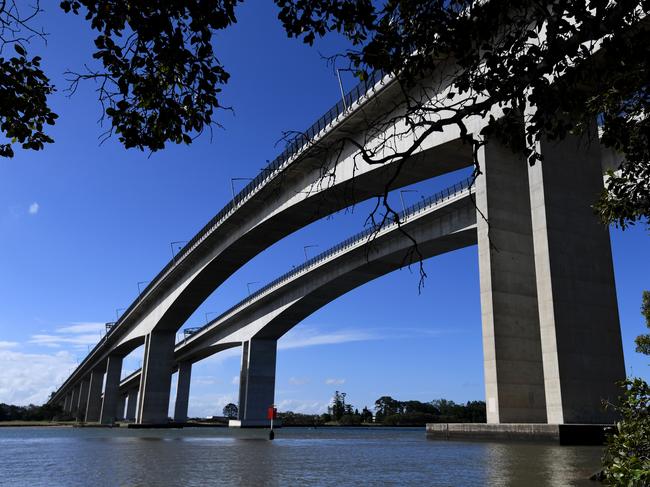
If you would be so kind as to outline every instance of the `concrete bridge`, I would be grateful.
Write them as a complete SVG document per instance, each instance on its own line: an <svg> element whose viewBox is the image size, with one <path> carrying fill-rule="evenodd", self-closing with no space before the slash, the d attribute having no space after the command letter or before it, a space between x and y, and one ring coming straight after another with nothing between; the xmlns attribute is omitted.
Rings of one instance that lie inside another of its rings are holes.
<svg viewBox="0 0 650 487"><path fill-rule="evenodd" d="M244 345L240 406L242 425L257 423L272 394L271 364L275 364L275 343L279 337L311 312L365 280L325 274L326 265L298 283L280 286L282 299L269 305L261 298L193 337L179 347L174 344L175 335L192 313L224 280L258 253L290 233L326 215L384 191L386 181L395 176L390 190L472 165L471 149L460 141L458 129L449 128L427 139L417 152L397 168L395 164L373 165L362 162L353 146L338 143L345 137L372 144L381 134L368 141L368 121L387 111L385 106L400 93L392 80L375 78L348 96L346 107L336 105L213 218L156 277L51 398L68 410L81 409L87 421L112 422L117 414L122 358L142 344L145 349L134 418L139 423L167 422L172 372L178 368L180 388L188 388L191 362L229 346ZM559 144L539 143L544 162L529 168L523 158L491 140L479 152L482 173L476 181L476 207L471 206L472 222L459 235L474 235L464 245L478 242L487 409L489 423L600 423L612 418L600 409L600 401L617 397L615 381L625 377L608 229L598 223L589 206L602 188L601 147L569 137ZM435 248L444 236L434 237L436 223L429 228L412 230ZM395 261L374 259L376 276L395 268ZM318 278L331 283L327 290L308 291L319 283ZM186 415L187 405L177 404L179 419ZM485 120L473 120L469 125L478 131ZM397 146L409 144L408 137L395 139ZM352 267L363 273L358 254Z"/></svg>

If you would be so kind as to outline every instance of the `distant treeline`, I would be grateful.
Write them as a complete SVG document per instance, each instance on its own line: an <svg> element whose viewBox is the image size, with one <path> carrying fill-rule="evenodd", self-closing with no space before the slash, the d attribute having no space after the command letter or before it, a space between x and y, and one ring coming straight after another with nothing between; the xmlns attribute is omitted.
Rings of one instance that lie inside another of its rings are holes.
<svg viewBox="0 0 650 487"><path fill-rule="evenodd" d="M0 421L52 421L69 420L74 419L67 413L65 413L59 405L51 404L47 404L40 406L33 405L25 406L17 406L0 403Z"/></svg>
<svg viewBox="0 0 650 487"><path fill-rule="evenodd" d="M375 401L374 414L366 406L360 411L345 401L346 393L336 392L327 413L316 415L302 414L289 411L279 413L279 417L285 426L359 425L366 424L378 424L390 426L422 426L427 423L486 423L486 407L484 401L469 401L464 404L458 404L451 400L439 399L428 402L414 401L398 401L389 396L383 396Z"/></svg>

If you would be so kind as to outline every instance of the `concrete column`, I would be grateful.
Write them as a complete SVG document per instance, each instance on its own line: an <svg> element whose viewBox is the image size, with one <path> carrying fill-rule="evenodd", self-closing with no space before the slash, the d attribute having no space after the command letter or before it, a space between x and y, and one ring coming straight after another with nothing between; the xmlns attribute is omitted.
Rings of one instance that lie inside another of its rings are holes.
<svg viewBox="0 0 650 487"><path fill-rule="evenodd" d="M85 422L98 422L100 419L102 403L102 397L101 399L105 368L105 364L99 365L91 372L88 391L87 403L85 415Z"/></svg>
<svg viewBox="0 0 650 487"><path fill-rule="evenodd" d="M137 411L138 389L131 389L128 393L126 419L131 421L135 420Z"/></svg>
<svg viewBox="0 0 650 487"><path fill-rule="evenodd" d="M167 422L170 396L171 379L174 363L174 355L175 333L171 332L151 332L145 339L145 348L140 387L137 419L138 423L158 424Z"/></svg>
<svg viewBox="0 0 650 487"><path fill-rule="evenodd" d="M120 394L119 397L117 404L116 417L117 420L121 420L125 419L125 410L126 406L127 396L126 394Z"/></svg>
<svg viewBox="0 0 650 487"><path fill-rule="evenodd" d="M89 386L90 379L88 377L83 379L80 385L80 392L77 405L78 417L79 420L85 420Z"/></svg>
<svg viewBox="0 0 650 487"><path fill-rule="evenodd" d="M119 385L120 381L123 357L119 356L109 356L107 364L105 385L100 417L101 424L113 424L117 418L117 412L119 397Z"/></svg>
<svg viewBox="0 0 650 487"><path fill-rule="evenodd" d="M540 339L528 180L528 166L523 153L516 154L496 141L488 141L478 154L482 173L476 182L477 228L479 263L487 417L488 423L546 423L546 412L543 369Z"/></svg>
<svg viewBox="0 0 650 487"><path fill-rule="evenodd" d="M174 414L174 422L186 422L187 420L191 374L192 362L179 362L177 389Z"/></svg>
<svg viewBox="0 0 650 487"><path fill-rule="evenodd" d="M73 388L72 392L70 408L70 412L74 415L76 415L77 411L80 393L80 384L78 384Z"/></svg>
<svg viewBox="0 0 650 487"><path fill-rule="evenodd" d="M591 208L603 187L600 150L596 136L592 134L592 143L570 136L560 143L543 141L538 144L544 160L530 168L529 173L536 271L548 423L594 423L609 422L614 419L611 411L603 411L601 404L602 399L614 402L620 392L614 382L625 378L625 373L608 226L601 225Z"/></svg>
<svg viewBox="0 0 650 487"><path fill-rule="evenodd" d="M65 412L69 412L71 411L72 393L67 393L64 400L64 405L63 407Z"/></svg>
<svg viewBox="0 0 650 487"><path fill-rule="evenodd" d="M241 373L240 380L239 420L230 422L231 426L247 427L268 426L267 409L274 403L274 395L276 360L277 340L253 339L243 344Z"/></svg>

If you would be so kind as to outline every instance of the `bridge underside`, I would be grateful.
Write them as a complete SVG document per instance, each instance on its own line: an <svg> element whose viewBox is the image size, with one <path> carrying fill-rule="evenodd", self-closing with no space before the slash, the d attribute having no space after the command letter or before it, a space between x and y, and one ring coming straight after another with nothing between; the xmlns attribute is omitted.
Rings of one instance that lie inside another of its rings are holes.
<svg viewBox="0 0 650 487"><path fill-rule="evenodd" d="M478 247L487 414L489 423L611 423L612 413L601 409L603 399L614 403L618 394L616 382L625 376L608 228L598 222L590 207L602 188L601 148L570 137L557 145L543 140L538 147L545 160L529 168L524 159L491 140L479 152L482 173L477 179L475 196L450 205L445 215L420 221L409 229L426 257L476 243ZM174 350L173 331L164 329L146 336L142 376L120 392L118 385L122 354L114 352L63 397L67 411L85 406L85 418L109 423L123 415L134 415L139 423L166 422L172 370L179 369L179 390L175 418L180 421L186 419L191 363L230 346L243 345L242 374L240 384L240 411L242 424L264 422L266 407L273 403L277 339L307 316L345 292L400 266L407 246L403 236L395 235L378 242L376 255L352 251L311 273L307 279L290 283L222 323L201 340ZM106 384L100 410L97 414L98 392L96 375L106 372ZM126 406L119 398L127 395ZM137 382L138 395L133 394Z"/></svg>

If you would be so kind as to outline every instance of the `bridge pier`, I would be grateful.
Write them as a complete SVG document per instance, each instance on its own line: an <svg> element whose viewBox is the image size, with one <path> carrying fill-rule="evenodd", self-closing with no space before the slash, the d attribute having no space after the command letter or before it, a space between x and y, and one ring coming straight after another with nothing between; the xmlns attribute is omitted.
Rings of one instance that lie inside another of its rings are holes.
<svg viewBox="0 0 650 487"><path fill-rule="evenodd" d="M496 141L490 140L481 148L478 155L482 173L476 180L477 229L480 283L487 418L487 423L546 423L546 409L537 299L533 242L527 164L523 153L516 154Z"/></svg>
<svg viewBox="0 0 650 487"><path fill-rule="evenodd" d="M619 394L616 382L624 378L625 374L610 241L608 228L599 222L591 207L603 188L600 149L594 126L590 144L571 135L561 142L540 141L538 147L544 159L530 168L529 173L536 275L548 422L556 424L573 423L608 423L615 419L612 411L604 411L601 405L602 398L614 402Z"/></svg>
<svg viewBox="0 0 650 487"><path fill-rule="evenodd" d="M104 395L101 408L100 421L103 424L112 424L116 420L119 397L119 387L123 357L113 355L108 358L106 369L106 378L104 390Z"/></svg>
<svg viewBox="0 0 650 487"><path fill-rule="evenodd" d="M188 413L189 394L190 390L191 372L192 364L188 361L179 363L178 373L177 388L174 413L174 421L177 422L182 423L187 421Z"/></svg>
<svg viewBox="0 0 650 487"><path fill-rule="evenodd" d="M65 412L70 412L71 403L72 401L72 395L73 394L69 393L65 396L63 408Z"/></svg>
<svg viewBox="0 0 650 487"><path fill-rule="evenodd" d="M175 332L156 332L148 333L145 339L145 346L141 380L140 384L137 423L142 424L158 424L167 423L170 395L171 379L174 363Z"/></svg>
<svg viewBox="0 0 650 487"><path fill-rule="evenodd" d="M78 407L80 392L80 384L78 384L73 388L72 392L70 408L70 412L76 417L78 410L77 412Z"/></svg>
<svg viewBox="0 0 650 487"><path fill-rule="evenodd" d="M130 389L127 394L127 400L126 419L130 421L134 421L136 417L137 411L138 389Z"/></svg>
<svg viewBox="0 0 650 487"><path fill-rule="evenodd" d="M99 422L101 414L102 398L101 398L105 368L100 365L94 368L90 374L88 391L87 402L85 413L85 422Z"/></svg>
<svg viewBox="0 0 650 487"><path fill-rule="evenodd" d="M127 396L126 394L120 394L117 403L116 420L124 420L125 418L125 410L126 406Z"/></svg>
<svg viewBox="0 0 650 487"><path fill-rule="evenodd" d="M277 340L271 339L258 339L254 338L243 343L242 360L239 389L239 409L238 420L230 420L229 427L268 427L270 423L267 417L267 410L274 402L275 375L277 348Z"/></svg>
<svg viewBox="0 0 650 487"><path fill-rule="evenodd" d="M86 413L86 407L88 398L88 394L90 378L86 377L81 381L80 388L80 392L77 407L77 419L85 421Z"/></svg>

